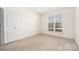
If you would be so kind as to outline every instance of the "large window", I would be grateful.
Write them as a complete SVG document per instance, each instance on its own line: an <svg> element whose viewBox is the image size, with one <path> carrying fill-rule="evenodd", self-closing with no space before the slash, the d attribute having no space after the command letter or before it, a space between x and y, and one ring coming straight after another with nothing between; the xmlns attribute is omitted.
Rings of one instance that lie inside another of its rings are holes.
<svg viewBox="0 0 79 59"><path fill-rule="evenodd" d="M50 16L49 19L48 30L51 31L58 32L62 32L62 20L61 15L56 15L54 16Z"/></svg>

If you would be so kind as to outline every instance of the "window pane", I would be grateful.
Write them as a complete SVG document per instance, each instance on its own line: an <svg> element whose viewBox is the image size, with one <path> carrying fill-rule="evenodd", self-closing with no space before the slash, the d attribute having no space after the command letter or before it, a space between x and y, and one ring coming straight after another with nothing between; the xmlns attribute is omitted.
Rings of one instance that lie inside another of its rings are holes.
<svg viewBox="0 0 79 59"><path fill-rule="evenodd" d="M54 16L49 16L49 18L48 29L50 31L54 31L53 27L54 29Z"/></svg>
<svg viewBox="0 0 79 59"><path fill-rule="evenodd" d="M56 32L62 32L62 29L55 29Z"/></svg>
<svg viewBox="0 0 79 59"><path fill-rule="evenodd" d="M55 28L62 28L61 23L62 25L61 16L60 15L56 15L55 18Z"/></svg>
<svg viewBox="0 0 79 59"><path fill-rule="evenodd" d="M55 22L57 23L61 23L62 21L61 20L61 16L60 15L56 15L55 18Z"/></svg>
<svg viewBox="0 0 79 59"><path fill-rule="evenodd" d="M55 23L55 28L62 28L61 25L61 23Z"/></svg>
<svg viewBox="0 0 79 59"><path fill-rule="evenodd" d="M49 23L49 28L54 28L54 23Z"/></svg>
<svg viewBox="0 0 79 59"><path fill-rule="evenodd" d="M49 29L49 31L54 31L54 29Z"/></svg>
<svg viewBox="0 0 79 59"><path fill-rule="evenodd" d="M49 23L54 23L54 16L49 16Z"/></svg>

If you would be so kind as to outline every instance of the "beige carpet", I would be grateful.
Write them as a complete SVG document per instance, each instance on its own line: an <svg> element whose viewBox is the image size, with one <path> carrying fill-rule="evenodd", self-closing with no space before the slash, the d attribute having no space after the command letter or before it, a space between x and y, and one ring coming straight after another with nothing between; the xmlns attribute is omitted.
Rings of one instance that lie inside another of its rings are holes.
<svg viewBox="0 0 79 59"><path fill-rule="evenodd" d="M53 36L43 34L40 34L27 38L20 40L7 44L3 46L0 46L0 50L3 51L78 51L79 50L76 44L75 40L71 39L67 39Z"/></svg>

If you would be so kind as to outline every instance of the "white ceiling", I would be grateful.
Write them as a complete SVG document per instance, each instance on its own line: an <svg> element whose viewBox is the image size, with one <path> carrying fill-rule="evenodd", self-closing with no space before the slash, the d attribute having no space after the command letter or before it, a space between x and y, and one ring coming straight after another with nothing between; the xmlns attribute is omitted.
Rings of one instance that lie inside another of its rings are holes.
<svg viewBox="0 0 79 59"><path fill-rule="evenodd" d="M30 7L29 9L34 12L39 13L44 13L49 11L50 9L49 8L51 7ZM58 9L60 7L52 7L51 10Z"/></svg>

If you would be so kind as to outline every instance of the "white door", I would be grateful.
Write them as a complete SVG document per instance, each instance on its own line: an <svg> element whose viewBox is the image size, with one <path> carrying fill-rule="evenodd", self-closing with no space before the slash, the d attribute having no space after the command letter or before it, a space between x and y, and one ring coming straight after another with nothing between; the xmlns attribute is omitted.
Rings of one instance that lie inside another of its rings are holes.
<svg viewBox="0 0 79 59"><path fill-rule="evenodd" d="M7 23L8 27L6 28L8 28L7 32L7 36L8 42L14 41L18 38L16 38L17 36L15 35L17 35L16 31L17 33L16 28L16 23L15 16L14 15L10 15L9 17L8 15Z"/></svg>

